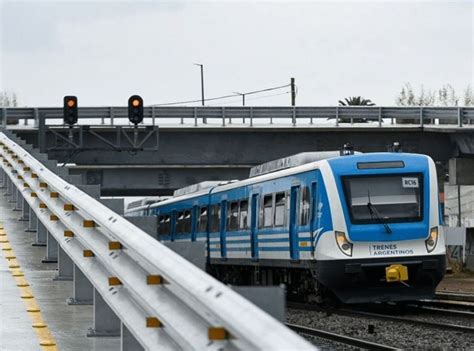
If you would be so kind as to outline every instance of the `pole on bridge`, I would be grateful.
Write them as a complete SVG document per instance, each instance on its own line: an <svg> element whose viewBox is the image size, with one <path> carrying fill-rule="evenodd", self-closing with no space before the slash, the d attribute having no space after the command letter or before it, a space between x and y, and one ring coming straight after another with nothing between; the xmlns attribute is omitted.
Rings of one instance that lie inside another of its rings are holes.
<svg viewBox="0 0 474 351"><path fill-rule="evenodd" d="M292 77L290 80L291 90L291 106L295 106L296 95L295 78Z"/></svg>

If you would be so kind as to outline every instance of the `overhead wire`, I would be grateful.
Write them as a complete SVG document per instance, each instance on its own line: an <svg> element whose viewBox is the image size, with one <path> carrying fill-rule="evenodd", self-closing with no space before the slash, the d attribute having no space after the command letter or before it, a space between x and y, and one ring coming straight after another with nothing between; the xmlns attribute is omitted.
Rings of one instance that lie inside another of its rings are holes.
<svg viewBox="0 0 474 351"><path fill-rule="evenodd" d="M271 91L280 89L285 88L291 85L292 84L286 84L284 85L268 88L252 91L244 93L237 93L229 95L217 96L219 97L206 98L205 97L204 102L208 101L212 101L226 99L244 95L251 95L268 91ZM201 99L195 99L197 100L192 100L173 102L162 103L149 105L150 106L168 106L184 104L193 103L198 103L204 101ZM253 99L248 99L251 100Z"/></svg>

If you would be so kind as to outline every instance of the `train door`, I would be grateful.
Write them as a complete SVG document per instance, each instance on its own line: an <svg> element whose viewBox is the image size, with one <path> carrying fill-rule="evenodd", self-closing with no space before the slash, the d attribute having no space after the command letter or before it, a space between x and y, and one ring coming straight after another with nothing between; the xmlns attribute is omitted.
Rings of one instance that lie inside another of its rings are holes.
<svg viewBox="0 0 474 351"><path fill-rule="evenodd" d="M227 200L226 202L225 200L221 202L221 208L220 229L220 244L221 258L226 258L226 227L227 207Z"/></svg>
<svg viewBox="0 0 474 351"><path fill-rule="evenodd" d="M291 186L290 203L289 230L290 253L290 257L293 261L299 259L298 242L297 221L298 197L300 186Z"/></svg>
<svg viewBox="0 0 474 351"><path fill-rule="evenodd" d="M315 227L317 216L318 192L317 194L317 182L312 182L311 185L310 216L310 224L311 246L311 251L312 255L314 254L315 244Z"/></svg>
<svg viewBox="0 0 474 351"><path fill-rule="evenodd" d="M258 220L257 222L258 214L258 199L259 195L257 194L252 194L251 205L251 244L252 256L252 260L258 260L258 239L257 228Z"/></svg>

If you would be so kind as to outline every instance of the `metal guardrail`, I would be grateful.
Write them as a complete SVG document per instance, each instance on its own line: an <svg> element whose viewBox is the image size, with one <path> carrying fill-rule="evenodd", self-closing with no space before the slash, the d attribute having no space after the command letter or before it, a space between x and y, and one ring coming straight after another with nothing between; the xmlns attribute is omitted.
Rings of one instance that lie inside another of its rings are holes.
<svg viewBox="0 0 474 351"><path fill-rule="evenodd" d="M2 169L44 226L74 263L82 272L139 343L147 350L168 350L183 349L190 350L251 349L271 350L296 349L300 350L315 349L312 345L232 290L160 243L113 211L55 174L4 133L0 133L0 152Z"/></svg>
<svg viewBox="0 0 474 351"><path fill-rule="evenodd" d="M395 120L397 124L409 123L422 126L435 120L461 127L465 124L472 124L474 120L474 107L390 107L368 106L354 106L312 107L308 106L294 107L283 107L247 106L237 107L233 106L225 107L170 107L150 106L144 108L145 123L153 125L168 121L174 121L178 124L190 124L196 126L206 124L208 120L219 121L224 127L226 123L247 124L251 126L260 122L266 124L283 121L292 125L305 125L330 120L337 126L341 123L351 123L361 121L377 121L380 128L384 125L384 120ZM10 121L27 120L34 120L37 126L42 120L53 120L62 119L63 113L63 108L1 108L0 117L4 126ZM84 119L92 120L97 119L101 124L118 125L128 125L127 118L127 107L119 106L112 106L108 107L79 107L79 124Z"/></svg>

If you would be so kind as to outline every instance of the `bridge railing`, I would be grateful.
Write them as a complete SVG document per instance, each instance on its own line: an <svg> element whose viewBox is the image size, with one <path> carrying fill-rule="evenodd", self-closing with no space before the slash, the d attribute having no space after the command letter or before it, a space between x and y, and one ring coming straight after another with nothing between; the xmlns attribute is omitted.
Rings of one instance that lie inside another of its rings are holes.
<svg viewBox="0 0 474 351"><path fill-rule="evenodd" d="M139 343L147 350L167 350L180 349L191 350L250 349L272 350L295 349L314 349L312 345L232 290L169 249L128 221L54 173L4 133L0 133L0 148L1 166L12 185L16 188L48 232L85 276Z"/></svg>
<svg viewBox="0 0 474 351"><path fill-rule="evenodd" d="M390 107L368 106L346 106L312 107L308 106L288 107L243 106L215 107L177 107L149 106L144 109L144 123L148 125L165 124L174 124L200 126L208 124L216 124L224 126L228 124L255 125L282 124L293 125L344 125L371 122L380 127L387 125L409 124L422 126L435 123L461 126L474 123L474 107ZM4 126L22 120L26 125L30 121L37 125L40 119L44 119L46 124L62 124L62 108L1 108L0 117ZM103 125L128 125L127 112L127 107L118 106L108 107L79 107L79 123Z"/></svg>

